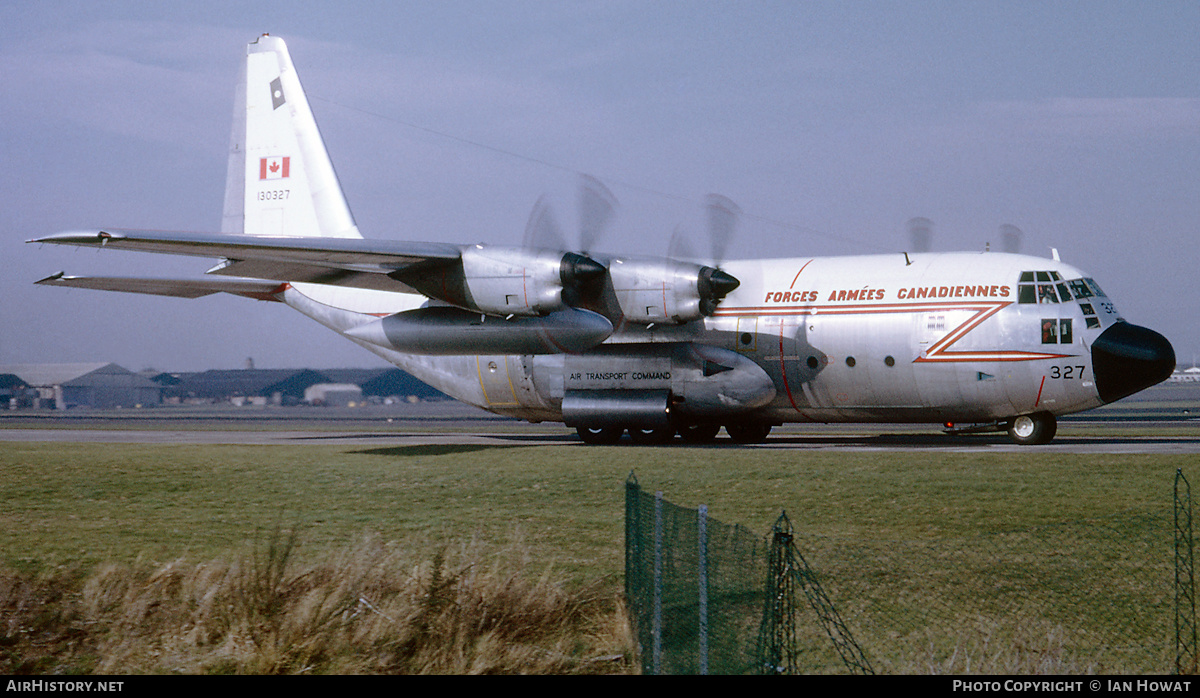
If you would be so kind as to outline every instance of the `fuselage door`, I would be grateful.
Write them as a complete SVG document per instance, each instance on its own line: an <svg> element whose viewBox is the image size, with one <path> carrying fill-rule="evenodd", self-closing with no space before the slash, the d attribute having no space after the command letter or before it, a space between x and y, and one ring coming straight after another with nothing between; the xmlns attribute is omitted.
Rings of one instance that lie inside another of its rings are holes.
<svg viewBox="0 0 1200 698"><path fill-rule="evenodd" d="M492 356L476 356L476 362L479 379L485 400L490 407L515 406L519 404L509 373L508 357L501 355Z"/></svg>

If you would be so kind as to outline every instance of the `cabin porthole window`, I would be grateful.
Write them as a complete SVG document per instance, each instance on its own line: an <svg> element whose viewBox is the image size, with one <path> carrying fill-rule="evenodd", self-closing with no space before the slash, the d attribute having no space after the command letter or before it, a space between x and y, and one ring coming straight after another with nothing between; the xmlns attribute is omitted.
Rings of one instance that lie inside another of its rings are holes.
<svg viewBox="0 0 1200 698"><path fill-rule="evenodd" d="M854 357L850 356L845 359L845 362L848 367L853 367L856 365L856 361Z"/></svg>
<svg viewBox="0 0 1200 698"><path fill-rule="evenodd" d="M886 366L891 367L895 365L895 358L889 355L885 357L884 362Z"/></svg>

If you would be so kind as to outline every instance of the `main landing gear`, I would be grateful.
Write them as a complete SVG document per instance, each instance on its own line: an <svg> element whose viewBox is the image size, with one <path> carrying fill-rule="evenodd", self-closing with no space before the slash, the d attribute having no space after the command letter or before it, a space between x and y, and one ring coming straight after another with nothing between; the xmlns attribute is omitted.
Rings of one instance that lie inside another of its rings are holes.
<svg viewBox="0 0 1200 698"><path fill-rule="evenodd" d="M637 445L663 445L672 443L677 433L683 442L689 444L707 444L715 440L721 428L719 424L704 423L686 425L678 427L627 428L631 439ZM736 423L724 425L732 443L743 444L760 443L764 441L772 429L772 425L761 423ZM580 426L575 429L581 440L590 445L613 445L618 443L627 429L619 427L588 427Z"/></svg>
<svg viewBox="0 0 1200 698"><path fill-rule="evenodd" d="M625 430L617 427L588 427L580 426L576 428L578 436L586 443L592 445L611 445L615 444L619 441Z"/></svg>

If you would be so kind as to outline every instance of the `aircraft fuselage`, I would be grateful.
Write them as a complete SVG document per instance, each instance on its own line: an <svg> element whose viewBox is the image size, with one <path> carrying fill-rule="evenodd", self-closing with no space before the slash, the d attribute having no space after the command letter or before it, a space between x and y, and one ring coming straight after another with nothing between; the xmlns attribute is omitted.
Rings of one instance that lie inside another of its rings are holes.
<svg viewBox="0 0 1200 698"><path fill-rule="evenodd" d="M998 423L1023 414L1061 415L1093 408L1160 381L1173 368L1174 356L1164 338L1136 337L1138 361L1122 355L1120 375L1097 374L1092 347L1105 332L1124 323L1111 300L1087 274L1058 260L987 252L731 261L722 267L743 282L710 316L690 323L626 323L616 320L613 335L594 349L573 353L416 356L353 336L349 337L449 395L492 412L528 420L651 428L673 423L900 422ZM372 293L357 310L334 311L350 290L297 284L285 294L285 301L341 332L362 326L367 319L413 308L412 296ZM504 319L479 317L502 336ZM511 319L513 338L529 333L517 319Z"/></svg>

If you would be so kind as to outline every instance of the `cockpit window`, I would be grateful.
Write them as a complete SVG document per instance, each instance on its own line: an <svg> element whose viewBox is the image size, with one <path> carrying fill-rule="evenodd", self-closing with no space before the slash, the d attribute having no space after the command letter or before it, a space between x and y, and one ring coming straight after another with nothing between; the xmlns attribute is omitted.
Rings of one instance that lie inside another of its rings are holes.
<svg viewBox="0 0 1200 698"><path fill-rule="evenodd" d="M1067 319L1048 318L1041 321L1042 344L1069 344L1073 343L1072 319Z"/></svg>
<svg viewBox="0 0 1200 698"><path fill-rule="evenodd" d="M1096 312L1096 307L1090 299L1097 297L1107 298L1104 293L1092 278L1081 278L1071 280L1058 285L1060 294L1064 301L1068 300L1067 289L1074 298L1079 301L1079 306L1083 314L1088 329L1095 329L1100 328L1101 324ZM1101 304L1108 305L1105 301L1100 301Z"/></svg>
<svg viewBox="0 0 1200 698"><path fill-rule="evenodd" d="M1084 279L1077 279L1066 282L1075 298L1080 299L1088 298L1094 295L1091 289Z"/></svg>
<svg viewBox="0 0 1200 698"><path fill-rule="evenodd" d="M1061 275L1055 271L1025 271L1020 274L1018 286L1018 302L1025 304L1040 304L1059 303L1061 298L1064 302L1072 299L1072 295L1068 291L1067 287L1062 281Z"/></svg>

